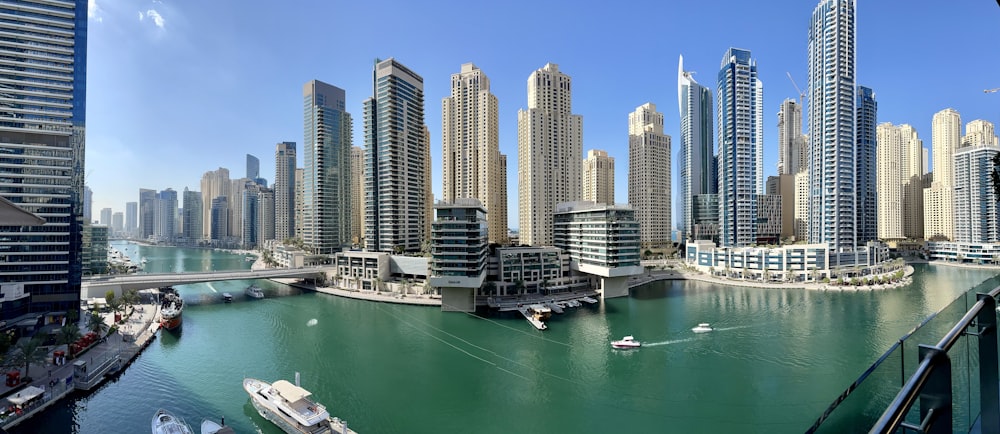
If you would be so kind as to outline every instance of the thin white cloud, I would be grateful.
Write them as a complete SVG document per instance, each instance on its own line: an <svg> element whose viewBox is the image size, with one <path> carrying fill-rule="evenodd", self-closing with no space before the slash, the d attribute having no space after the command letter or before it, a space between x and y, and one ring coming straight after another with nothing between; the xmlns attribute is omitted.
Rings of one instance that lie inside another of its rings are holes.
<svg viewBox="0 0 1000 434"><path fill-rule="evenodd" d="M142 11L138 12L138 17L140 22L143 21L145 16L144 15Z"/></svg>
<svg viewBox="0 0 1000 434"><path fill-rule="evenodd" d="M138 13L140 22L145 20L147 18L151 19L155 26L161 29L165 29L165 20L159 12L154 9L149 9L144 13L140 11Z"/></svg>
<svg viewBox="0 0 1000 434"><path fill-rule="evenodd" d="M88 18L93 20L97 22L103 22L103 12L100 6L98 5L96 0L89 0L88 5Z"/></svg>

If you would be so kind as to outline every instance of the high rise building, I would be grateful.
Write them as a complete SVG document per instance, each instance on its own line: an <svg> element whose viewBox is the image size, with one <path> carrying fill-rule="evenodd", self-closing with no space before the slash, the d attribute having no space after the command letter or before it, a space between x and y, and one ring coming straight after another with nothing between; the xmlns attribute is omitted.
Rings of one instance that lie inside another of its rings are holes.
<svg viewBox="0 0 1000 434"><path fill-rule="evenodd" d="M854 0L821 0L813 12L808 35L808 120L809 140L808 151L810 184L809 199L809 243L826 243L834 252L851 251L858 245L856 214L857 199L856 110L855 46L856 36L855 18L856 10Z"/></svg>
<svg viewBox="0 0 1000 434"><path fill-rule="evenodd" d="M298 168L295 170L294 181L294 229L295 231L294 236L300 240L304 239L303 230L304 225L303 221L304 215L304 168Z"/></svg>
<svg viewBox="0 0 1000 434"><path fill-rule="evenodd" d="M190 191L185 187L182 196L182 205L183 209L182 216L182 236L190 243L203 239L204 235L203 224L203 205L201 193L197 191Z"/></svg>
<svg viewBox="0 0 1000 434"><path fill-rule="evenodd" d="M757 76L756 62L748 50L730 48L723 57L718 77L717 99L719 152L718 157L718 180L720 241L722 246L731 247L753 246L757 243L757 225L758 197L764 193L762 156L763 152L763 114L759 107L763 97L762 84Z"/></svg>
<svg viewBox="0 0 1000 434"><path fill-rule="evenodd" d="M248 178L230 179L230 193L228 198L229 212L229 235L237 245L243 245L244 227L244 213L246 198L245 191L249 188L255 189L257 185L254 181Z"/></svg>
<svg viewBox="0 0 1000 434"><path fill-rule="evenodd" d="M904 238L903 209L904 185L904 162L900 157L903 153L903 146L901 128L890 123L882 123L877 126L877 170L876 184L878 196L877 216L878 220L877 233L878 238L884 240L896 240Z"/></svg>
<svg viewBox="0 0 1000 434"><path fill-rule="evenodd" d="M210 210L209 239L218 242L224 242L228 237L229 208L227 196L218 196L212 199Z"/></svg>
<svg viewBox="0 0 1000 434"><path fill-rule="evenodd" d="M125 231L129 237L135 236L138 229L138 202L126 202L125 223Z"/></svg>
<svg viewBox="0 0 1000 434"><path fill-rule="evenodd" d="M121 212L115 212L112 216L112 222L111 229L116 236L120 236L124 231L124 214Z"/></svg>
<svg viewBox="0 0 1000 434"><path fill-rule="evenodd" d="M518 111L518 144L519 232L521 244L536 246L551 246L553 242L553 218L557 203L580 201L581 194L582 116L572 113L571 98L571 78L559 70L556 64L548 63L544 67L533 72L527 80L528 108Z"/></svg>
<svg viewBox="0 0 1000 434"><path fill-rule="evenodd" d="M350 151L352 144L352 117L346 110L346 94L344 90L317 80L312 80L303 86L304 114L303 231L303 242L316 254L332 254L350 243L351 215L352 205L350 193L351 184Z"/></svg>
<svg viewBox="0 0 1000 434"><path fill-rule="evenodd" d="M0 226L0 237L3 241L5 259L0 265L0 320L9 320L31 312L62 311L79 308L84 214L84 177L86 92L87 26L88 3L82 0L30 3L6 1L0 3L3 37L0 48L4 103L0 116L5 162L2 175L8 180L0 184L0 195L25 210L42 216L47 223L37 226Z"/></svg>
<svg viewBox="0 0 1000 434"><path fill-rule="evenodd" d="M424 160L424 174L427 175L423 178L424 198L424 237L421 242L420 252L429 253L430 247L430 236L432 228L434 208L433 209L434 200L433 189L431 180L432 168L430 142L431 144L431 136L428 126L424 123L424 145L423 150Z"/></svg>
<svg viewBox="0 0 1000 434"><path fill-rule="evenodd" d="M258 158L250 154L246 154L246 178L254 180L260 177L260 162Z"/></svg>
<svg viewBox="0 0 1000 434"><path fill-rule="evenodd" d="M805 137L802 133L802 106L793 99L786 99L781 104L778 115L778 136L779 150L778 171L779 175L794 174L807 168L807 154L805 146Z"/></svg>
<svg viewBox="0 0 1000 434"><path fill-rule="evenodd" d="M282 241L295 236L295 209L294 205L295 199L296 142L281 142L276 145L275 158L275 179L273 187L274 201L274 235L275 239Z"/></svg>
<svg viewBox="0 0 1000 434"><path fill-rule="evenodd" d="M156 228L156 209L157 194L155 190L149 189L139 189L139 238L146 239L154 235Z"/></svg>
<svg viewBox="0 0 1000 434"><path fill-rule="evenodd" d="M240 189L240 237L242 245L246 248L251 249L256 248L261 240L257 237L260 233L260 212L262 207L259 202L259 195L261 187L249 178L245 178L245 183Z"/></svg>
<svg viewBox="0 0 1000 434"><path fill-rule="evenodd" d="M352 198L351 221L351 234L350 236L352 244L358 244L362 243L364 237L365 209L364 148L351 146L351 194Z"/></svg>
<svg viewBox="0 0 1000 434"><path fill-rule="evenodd" d="M484 283L487 273L489 260L488 224L487 211L477 198L460 198L453 202L440 202L436 205L437 217L433 224L431 243L433 253L430 262L430 284L442 291L442 311L465 311L472 312L476 310L475 295Z"/></svg>
<svg viewBox="0 0 1000 434"><path fill-rule="evenodd" d="M228 169L219 167L217 170L207 172L203 174L200 185L203 200L205 204L211 203L215 204L214 199L218 197L226 197L226 203L228 206L231 187L230 175ZM210 224L205 223L203 226L203 238L208 239L223 239L213 237L211 230L213 229ZM205 206L203 210L203 222L212 222L212 207ZM226 215L228 219L229 214L227 211ZM228 234L223 234L224 239ZM226 228L228 231L228 222Z"/></svg>
<svg viewBox="0 0 1000 434"><path fill-rule="evenodd" d="M85 186L83 196L83 221L86 223L92 223L92 212L93 192L89 186Z"/></svg>
<svg viewBox="0 0 1000 434"><path fill-rule="evenodd" d="M874 92L869 88L862 86L857 86L856 115L856 130L857 146L855 151L856 161L855 181L856 203L856 240L859 245L878 239L877 203L876 178L876 141L877 105Z"/></svg>
<svg viewBox="0 0 1000 434"><path fill-rule="evenodd" d="M902 205L903 237L910 239L924 239L924 214L923 191L925 185L924 150L923 143L914 128L908 124L900 125L902 151L901 155L903 191ZM880 168L881 157L876 165Z"/></svg>
<svg viewBox="0 0 1000 434"><path fill-rule="evenodd" d="M656 110L655 104L647 103L638 107L629 116L628 202L635 211L635 217L640 226L641 243L644 247L668 245L671 241L671 139L669 135L664 134L664 115Z"/></svg>
<svg viewBox="0 0 1000 434"><path fill-rule="evenodd" d="M994 130L994 124L985 120L979 119L971 121L966 124L966 134L962 136L961 146L994 146L998 145L998 138Z"/></svg>
<svg viewBox="0 0 1000 434"><path fill-rule="evenodd" d="M364 132L366 143L365 170L366 205L365 242L367 251L396 252L419 252L428 238L430 196L427 191L429 160L428 132L425 124L424 111L423 79L393 58L376 63L373 72L373 96L364 101Z"/></svg>
<svg viewBox="0 0 1000 434"><path fill-rule="evenodd" d="M111 222L112 210L111 208L102 208L100 214L100 224L103 225L110 226Z"/></svg>
<svg viewBox="0 0 1000 434"><path fill-rule="evenodd" d="M159 192L155 201L154 233L153 234L157 241L169 242L173 242L175 235L175 217L177 213L178 203L177 192L169 188Z"/></svg>
<svg viewBox="0 0 1000 434"><path fill-rule="evenodd" d="M257 212L257 232L256 234L257 246L261 246L265 242L276 239L275 232L275 194L274 190L260 185L258 189L257 200L258 209Z"/></svg>
<svg viewBox="0 0 1000 434"><path fill-rule="evenodd" d="M1000 219L998 219L998 204L992 184L991 174L995 170L992 159L1000 152L1000 148L995 143L995 139L985 135L978 137L971 137L969 144L957 150L954 155L954 241L968 243L1000 243Z"/></svg>
<svg viewBox="0 0 1000 434"><path fill-rule="evenodd" d="M794 232L796 240L809 240L809 226L808 224L810 200L809 195L809 185L810 179L808 170L802 170L794 175L795 202L794 207Z"/></svg>
<svg viewBox="0 0 1000 434"><path fill-rule="evenodd" d="M582 172L582 199L585 201L591 201L599 204L614 205L614 158L609 156L606 151L600 150L589 150L586 157L583 159Z"/></svg>
<svg viewBox="0 0 1000 434"><path fill-rule="evenodd" d="M505 157L499 152L499 127L498 100L490 91L490 83L488 77L472 63L462 64L460 72L451 75L451 95L442 100L443 201L452 203L462 198L474 198L479 200L489 213L489 242L502 243L507 237L506 205L508 200L505 195L506 173L501 170L500 159Z"/></svg>
<svg viewBox="0 0 1000 434"><path fill-rule="evenodd" d="M932 120L932 139L933 181L930 188L924 189L924 235L928 240L937 241L954 241L954 177L953 173L954 155L961 143L961 121L959 113L949 108L936 113Z"/></svg>
<svg viewBox="0 0 1000 434"><path fill-rule="evenodd" d="M678 98L680 117L680 147L678 159L678 177L680 184L680 199L679 220L677 224L683 239L691 239L694 235L695 225L718 226L718 221L713 222L706 220L700 221L695 217L718 218L718 210L701 212L696 209L696 203L711 204L718 204L718 198L709 196L718 194L717 167L714 154L712 123L712 97L708 88L699 84L693 78L692 73L683 69L683 59L681 55L678 70Z"/></svg>

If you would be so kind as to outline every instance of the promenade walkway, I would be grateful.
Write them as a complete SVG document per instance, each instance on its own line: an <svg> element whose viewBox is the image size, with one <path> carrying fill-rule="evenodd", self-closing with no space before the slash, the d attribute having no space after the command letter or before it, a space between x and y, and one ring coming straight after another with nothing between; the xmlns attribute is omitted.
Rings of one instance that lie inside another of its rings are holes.
<svg viewBox="0 0 1000 434"><path fill-rule="evenodd" d="M89 372L82 375L74 371L74 362L82 360L87 362L88 368L99 366L103 362L117 358L120 362L112 371L123 369L154 337L157 325L158 306L154 304L137 305L126 323L115 333L108 335L104 341L97 344L61 365L54 365L54 351L62 351L68 354L66 345L47 347L47 358L41 363L31 364L28 373L33 380L28 384L23 383L13 387L0 383L0 427L6 430L35 415L76 390L80 384L86 383L95 386L104 380L104 372L100 372L92 377ZM41 397L33 400L22 408L20 412L9 412L12 403L10 399L19 400L18 395L31 396L34 387L41 390ZM103 314L106 324L112 324L111 313ZM85 320L81 320L80 329L86 333L87 327ZM87 318L86 310L80 317Z"/></svg>
<svg viewBox="0 0 1000 434"><path fill-rule="evenodd" d="M294 279L272 279L272 280L292 286L331 295L362 300L401 304L432 306L441 306L441 300L439 296L433 295L411 294L404 295L368 290L349 290L331 287L316 287L299 283Z"/></svg>

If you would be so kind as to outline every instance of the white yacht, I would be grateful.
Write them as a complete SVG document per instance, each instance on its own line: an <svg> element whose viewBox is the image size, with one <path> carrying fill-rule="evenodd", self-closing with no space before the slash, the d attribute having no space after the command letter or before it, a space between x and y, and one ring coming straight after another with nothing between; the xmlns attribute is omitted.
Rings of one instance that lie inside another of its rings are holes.
<svg viewBox="0 0 1000 434"><path fill-rule="evenodd" d="M319 434L350 433L357 434L352 430L348 429L343 421L331 417L324 406L312 400L310 392L285 380L278 380L272 384L252 378L244 378L243 383L244 390L250 395L252 404L259 414L289 434Z"/></svg>
<svg viewBox="0 0 1000 434"><path fill-rule="evenodd" d="M611 347L618 349L630 349L637 348L641 347L641 343L635 340L633 336L624 336L623 339L611 342Z"/></svg>
<svg viewBox="0 0 1000 434"><path fill-rule="evenodd" d="M692 328L692 331L696 333L704 333L713 331L713 328L711 328L709 323L699 323L696 327Z"/></svg>
<svg viewBox="0 0 1000 434"><path fill-rule="evenodd" d="M245 292L247 296L258 299L262 299L265 297L262 289L254 285L250 285L252 286L247 287Z"/></svg>
<svg viewBox="0 0 1000 434"><path fill-rule="evenodd" d="M176 417L165 409L159 409L154 415L151 423L152 433L155 434L194 434L193 430L181 419Z"/></svg>

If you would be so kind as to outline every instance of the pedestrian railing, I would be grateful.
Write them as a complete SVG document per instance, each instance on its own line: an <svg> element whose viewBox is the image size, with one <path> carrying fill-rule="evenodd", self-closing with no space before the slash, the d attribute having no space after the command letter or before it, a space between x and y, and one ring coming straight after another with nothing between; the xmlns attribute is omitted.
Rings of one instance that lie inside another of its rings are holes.
<svg viewBox="0 0 1000 434"><path fill-rule="evenodd" d="M1000 434L1000 426L995 431L987 418L1000 419L991 415L1000 414L1000 382L998 378L997 321L996 298L1000 293L1000 276L988 280L955 299L947 306L924 321L897 341L834 400L806 432L811 433L871 432L876 433L901 432L963 432L978 431ZM933 342L937 345L922 345Z"/></svg>

